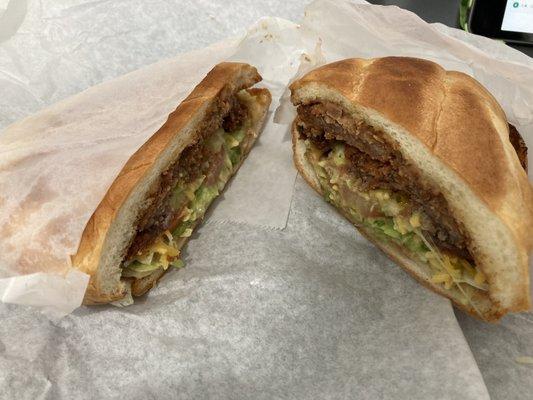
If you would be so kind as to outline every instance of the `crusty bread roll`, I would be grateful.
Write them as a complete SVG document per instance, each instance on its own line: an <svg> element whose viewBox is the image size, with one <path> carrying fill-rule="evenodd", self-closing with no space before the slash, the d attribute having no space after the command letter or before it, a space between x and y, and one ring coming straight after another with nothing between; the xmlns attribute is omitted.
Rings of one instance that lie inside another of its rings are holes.
<svg viewBox="0 0 533 400"><path fill-rule="evenodd" d="M248 133L253 137L243 150L243 158L249 151L259 133L270 104L271 98L268 89L247 89L262 79L255 68L247 64L225 62L215 66L168 118L166 122L127 162L109 189L87 224L83 233L77 253L72 257L72 262L75 267L90 275L90 281L84 300L84 304L101 304L123 299L130 291L135 295L140 295L151 289L166 270L161 270L146 277L134 280L121 278L121 266L129 247L137 232L137 224L144 212L157 195L156 191L164 172L178 160L184 149L198 142L202 137L202 129L211 118L219 118L228 111L227 106L232 98L245 89L250 100L246 104L252 123ZM185 244L188 238L184 237L178 243L180 248ZM234 174L240 164L233 169Z"/></svg>
<svg viewBox="0 0 533 400"><path fill-rule="evenodd" d="M337 116L314 114L323 119L325 126L339 126L339 120L361 123L382 135L380 140L398 151L409 167L416 171L430 189L442 195L451 214L468 239L468 250L475 262L475 268L485 274L488 290L476 290L466 305L457 286L448 289L433 282L430 269L427 264L411 257L396 242L379 239L368 226L359 225L358 229L408 272L427 287L449 298L460 308L485 320L495 321L508 312L524 311L530 309L528 254L533 244L533 191L509 138L509 126L503 110L491 94L473 78L459 72L445 70L435 63L421 59L398 57L387 57L372 59L348 59L326 65L312 71L291 85L292 101L295 106L304 107L319 104L331 104L339 109ZM306 154L306 124L296 117L292 131L295 166L311 186L319 193L325 193L313 166ZM337 134L325 128L322 133L328 139ZM349 139L352 131L342 136ZM340 211L350 219L345 210Z"/></svg>

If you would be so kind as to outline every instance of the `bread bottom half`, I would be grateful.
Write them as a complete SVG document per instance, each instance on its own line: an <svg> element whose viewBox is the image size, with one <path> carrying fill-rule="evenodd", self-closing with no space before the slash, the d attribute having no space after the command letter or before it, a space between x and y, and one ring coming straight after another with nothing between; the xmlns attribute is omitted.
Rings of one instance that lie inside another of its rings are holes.
<svg viewBox="0 0 533 400"><path fill-rule="evenodd" d="M429 265L410 256L408 251L401 246L391 241L385 241L375 235L372 229L361 225L355 221L346 211L338 207L333 206L337 211L351 222L364 237L370 241L410 275L425 287L451 300L456 307L475 317L485 321L494 322L498 321L505 312L494 308L489 296L485 294L478 294L482 291L477 291L477 295L465 304L463 295L455 286L450 289L445 289L441 284L436 284L431 281L432 273ZM320 195L324 196L323 190L313 167L305 155L307 147L304 141L300 137L295 123L292 130L294 161L296 167L302 176L311 187Z"/></svg>

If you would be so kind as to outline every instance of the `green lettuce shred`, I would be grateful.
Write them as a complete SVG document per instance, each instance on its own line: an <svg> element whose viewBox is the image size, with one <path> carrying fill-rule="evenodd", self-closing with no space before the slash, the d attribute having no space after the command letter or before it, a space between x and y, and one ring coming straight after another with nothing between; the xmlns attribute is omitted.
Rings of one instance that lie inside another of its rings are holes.
<svg viewBox="0 0 533 400"><path fill-rule="evenodd" d="M195 222L203 217L208 207L219 194L229 179L235 168L240 162L242 158L242 147L246 134L246 123L240 128L233 132L226 132L221 128L208 138L205 145L209 147L215 153L224 148L224 162L217 181L208 186L205 182L205 175L184 187L178 184L173 190L170 202L172 208L178 210L185 206L185 216L183 220L171 233L172 239L165 241L173 245L181 238L190 236ZM121 273L123 277L140 279L151 275L154 271L165 268L164 263L160 261L160 256L155 250L154 253L145 254L124 266ZM166 264L176 268L181 268L184 264L180 258L175 258Z"/></svg>

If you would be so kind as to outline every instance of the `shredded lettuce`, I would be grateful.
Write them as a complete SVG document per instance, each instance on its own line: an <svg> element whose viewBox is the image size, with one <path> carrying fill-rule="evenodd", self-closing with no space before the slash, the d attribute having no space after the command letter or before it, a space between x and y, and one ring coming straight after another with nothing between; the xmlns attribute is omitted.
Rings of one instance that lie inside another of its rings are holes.
<svg viewBox="0 0 533 400"><path fill-rule="evenodd" d="M150 275L157 270L164 269L159 263L143 264L139 262L135 261L122 269L122 277L130 277L132 278L141 279ZM184 266L183 260L179 259L175 259L169 263L169 265L176 268L180 268Z"/></svg>
<svg viewBox="0 0 533 400"><path fill-rule="evenodd" d="M340 143L335 143L335 144L332 151L331 157L335 165L340 166L346 163L345 155L345 149L344 144Z"/></svg>
<svg viewBox="0 0 533 400"><path fill-rule="evenodd" d="M240 162L242 154L241 151L240 147L234 147L230 149L229 153L229 157L233 166L235 166Z"/></svg>
<svg viewBox="0 0 533 400"><path fill-rule="evenodd" d="M143 264L139 262L135 261L127 266L128 267L123 268L122 273L122 277L130 277L134 278L139 279L146 277L152 274L153 272L162 268L158 263L148 264Z"/></svg>
<svg viewBox="0 0 533 400"><path fill-rule="evenodd" d="M307 140L307 156L313 166L326 200L342 210L346 211L354 223L370 228L379 240L391 241L403 247L412 256L427 264L432 272L432 282L443 285L445 289L449 289L454 285L464 294L466 303L470 301L469 296L461 285L463 283L480 290L488 290L485 278L481 271L477 269L464 259L440 252L436 246L424 235L421 229L421 222L423 218L420 211L413 211L409 206L409 201L400 195L384 189L363 191L352 177L340 168L345 163L344 144L335 143L331 152L323 154ZM345 193L353 193L347 198ZM376 209L377 213L368 212ZM375 213L379 216L369 216Z"/></svg>
<svg viewBox="0 0 533 400"><path fill-rule="evenodd" d="M219 194L229 179L235 168L242 159L242 148L246 135L246 131L249 121L245 121L242 127L233 132L226 132L221 128L206 140L206 144L215 154L224 148L224 161L217 181L209 185L205 181L205 175L200 177L186 186L179 184L173 189L170 204L174 210L183 210L183 218L181 222L171 233L167 231L163 234L151 245L124 265L122 271L122 276L139 279L146 277L161 269L165 270L170 267L181 268L184 264L180 257L178 241L191 235L196 221L203 218L208 207Z"/></svg>

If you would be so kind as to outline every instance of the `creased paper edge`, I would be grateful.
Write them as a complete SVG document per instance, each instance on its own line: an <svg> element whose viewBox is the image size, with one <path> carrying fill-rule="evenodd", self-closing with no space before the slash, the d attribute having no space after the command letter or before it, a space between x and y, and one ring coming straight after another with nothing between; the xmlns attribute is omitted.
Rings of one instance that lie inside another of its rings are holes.
<svg viewBox="0 0 533 400"><path fill-rule="evenodd" d="M0 279L0 301L7 304L13 304L36 307L40 309L42 313L51 319L56 320L61 318L72 312L77 308L81 306L89 280L90 276L76 269L71 269L64 275L54 274L41 272L32 274L16 276Z"/></svg>

